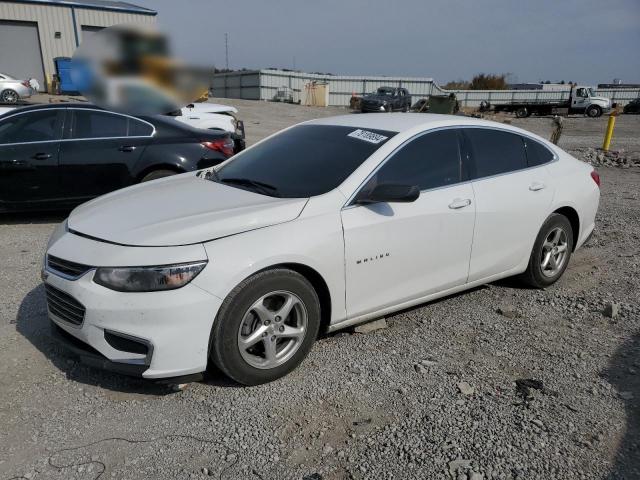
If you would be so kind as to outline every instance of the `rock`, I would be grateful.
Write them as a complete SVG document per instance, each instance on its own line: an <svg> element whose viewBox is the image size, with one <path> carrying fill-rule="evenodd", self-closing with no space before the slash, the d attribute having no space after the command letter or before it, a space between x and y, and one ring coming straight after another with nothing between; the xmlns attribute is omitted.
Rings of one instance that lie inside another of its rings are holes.
<svg viewBox="0 0 640 480"><path fill-rule="evenodd" d="M437 363L437 361L432 359L425 359L421 361L420 360L420 364L427 367L435 366Z"/></svg>
<svg viewBox="0 0 640 480"><path fill-rule="evenodd" d="M606 317L613 319L617 319L619 312L619 304L612 302L608 302L605 306L603 313Z"/></svg>
<svg viewBox="0 0 640 480"><path fill-rule="evenodd" d="M543 429L545 428L544 424L541 420L537 419L533 419L532 421L531 419L531 423L537 426L538 428Z"/></svg>
<svg viewBox="0 0 640 480"><path fill-rule="evenodd" d="M473 395L475 391L475 388L465 381L463 381L458 383L458 388L460 392L464 395Z"/></svg>
<svg viewBox="0 0 640 480"><path fill-rule="evenodd" d="M501 306L495 311L499 314L507 318L512 318L510 319L518 318L522 315L520 313L515 307L511 306Z"/></svg>
<svg viewBox="0 0 640 480"><path fill-rule="evenodd" d="M209 474L209 470L205 467L202 468L202 472L204 475L208 475Z"/></svg>
<svg viewBox="0 0 640 480"><path fill-rule="evenodd" d="M326 444L323 449L322 453L324 454L322 455L327 455L331 453L333 451L333 447L328 444Z"/></svg>
<svg viewBox="0 0 640 480"><path fill-rule="evenodd" d="M449 472L452 477L456 479L456 472L461 469L463 470L471 467L471 460L463 459L459 457L455 460L449 462Z"/></svg>
<svg viewBox="0 0 640 480"><path fill-rule="evenodd" d="M420 364L416 364L415 366L414 364L414 368L418 374L424 374L427 370L424 366Z"/></svg>
<svg viewBox="0 0 640 480"><path fill-rule="evenodd" d="M359 325L354 328L354 332L364 334L373 332L382 329L387 328L386 320L383 318L374 321Z"/></svg>

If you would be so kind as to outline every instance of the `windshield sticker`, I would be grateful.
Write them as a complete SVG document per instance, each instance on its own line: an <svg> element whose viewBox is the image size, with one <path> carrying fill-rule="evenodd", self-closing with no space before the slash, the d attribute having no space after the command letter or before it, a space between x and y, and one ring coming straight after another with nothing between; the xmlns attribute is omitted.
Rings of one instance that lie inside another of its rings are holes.
<svg viewBox="0 0 640 480"><path fill-rule="evenodd" d="M358 129L348 134L348 136L369 142L369 143L378 144L388 139L388 137L369 131Z"/></svg>

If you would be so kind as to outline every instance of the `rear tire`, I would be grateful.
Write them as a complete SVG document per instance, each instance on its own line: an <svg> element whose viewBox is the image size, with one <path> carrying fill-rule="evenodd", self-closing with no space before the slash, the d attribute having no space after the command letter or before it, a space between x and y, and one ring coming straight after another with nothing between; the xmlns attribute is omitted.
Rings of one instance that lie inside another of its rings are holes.
<svg viewBox="0 0 640 480"><path fill-rule="evenodd" d="M260 272L241 282L227 297L221 306L213 325L210 347L210 359L224 374L239 383L251 386L270 382L282 377L294 370L308 354L317 336L320 325L320 304L316 291L306 278L294 271L282 268Z"/></svg>
<svg viewBox="0 0 640 480"><path fill-rule="evenodd" d="M533 247L527 269L520 277L527 284L535 288L545 288L556 282L562 276L568 265L573 248L573 230L570 222L565 216L554 213L547 218L539 232Z"/></svg>
<svg viewBox="0 0 640 480"><path fill-rule="evenodd" d="M166 177L177 174L177 172L170 170L162 169L154 170L145 175L142 179L141 183L158 179Z"/></svg>
<svg viewBox="0 0 640 480"><path fill-rule="evenodd" d="M527 108L525 107L521 107L516 110L515 114L517 118L525 118L529 116L530 114Z"/></svg>

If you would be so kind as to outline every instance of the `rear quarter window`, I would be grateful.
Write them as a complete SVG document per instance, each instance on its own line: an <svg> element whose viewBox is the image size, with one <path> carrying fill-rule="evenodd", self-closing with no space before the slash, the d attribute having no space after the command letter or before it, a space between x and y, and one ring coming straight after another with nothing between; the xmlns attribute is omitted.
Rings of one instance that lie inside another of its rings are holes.
<svg viewBox="0 0 640 480"><path fill-rule="evenodd" d="M553 152L548 148L536 141L531 139L524 139L527 162L528 167L532 167L542 165L549 162L553 160L554 156Z"/></svg>

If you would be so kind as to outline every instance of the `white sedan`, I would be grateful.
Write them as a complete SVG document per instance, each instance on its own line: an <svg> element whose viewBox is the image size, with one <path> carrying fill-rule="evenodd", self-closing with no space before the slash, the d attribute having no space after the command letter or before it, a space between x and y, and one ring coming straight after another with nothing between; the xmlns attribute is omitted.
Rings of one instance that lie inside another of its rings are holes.
<svg viewBox="0 0 640 480"><path fill-rule="evenodd" d="M349 115L306 122L277 133L213 169L174 176L120 190L79 206L54 232L48 244L43 272L50 318L60 334L88 363L152 379L189 376L205 371L210 361L235 381L251 386L276 379L293 370L307 355L320 330L333 331L515 274L534 287L548 287L563 275L572 254L592 233L599 200L599 176L592 168L536 135L510 126L465 117L418 114L391 114L383 116Z"/></svg>

